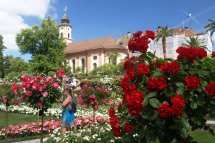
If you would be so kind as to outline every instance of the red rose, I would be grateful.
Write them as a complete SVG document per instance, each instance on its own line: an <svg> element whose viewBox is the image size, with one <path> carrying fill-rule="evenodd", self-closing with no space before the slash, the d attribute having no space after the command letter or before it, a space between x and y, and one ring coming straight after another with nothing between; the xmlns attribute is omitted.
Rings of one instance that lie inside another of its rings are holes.
<svg viewBox="0 0 215 143"><path fill-rule="evenodd" d="M157 91L165 89L167 86L165 78L162 76L158 77L160 78L149 77L148 81L147 82L147 88L149 88L149 90L153 90L151 91L156 90Z"/></svg>
<svg viewBox="0 0 215 143"><path fill-rule="evenodd" d="M187 77L185 80L187 87L189 90L196 89L198 89L200 85L200 81L198 77L194 76L189 76L191 77Z"/></svg>
<svg viewBox="0 0 215 143"><path fill-rule="evenodd" d="M27 96L31 96L32 94L32 92L27 90L25 93Z"/></svg>
<svg viewBox="0 0 215 143"><path fill-rule="evenodd" d="M52 83L52 87L57 88L59 87L59 84L57 82L53 82L55 83Z"/></svg>
<svg viewBox="0 0 215 143"><path fill-rule="evenodd" d="M126 123L124 127L126 133L132 132L134 130L134 126L130 125L131 124Z"/></svg>
<svg viewBox="0 0 215 143"><path fill-rule="evenodd" d="M171 113L171 109L168 104L169 103L162 103L162 105L158 108L158 112L161 117L165 119L169 118L170 117L172 112Z"/></svg>
<svg viewBox="0 0 215 143"><path fill-rule="evenodd" d="M37 103L37 105L39 108L43 106L43 103L41 101Z"/></svg>
<svg viewBox="0 0 215 143"><path fill-rule="evenodd" d="M211 56L214 58L215 56L215 51L213 51Z"/></svg>
<svg viewBox="0 0 215 143"><path fill-rule="evenodd" d="M173 118L174 117L181 117L183 112L183 110L184 108L180 106L176 105L173 105L171 108Z"/></svg>
<svg viewBox="0 0 215 143"><path fill-rule="evenodd" d="M169 62L165 63L160 66L160 70L166 73L170 74L174 74L178 73L180 66L177 62L173 61L175 62L170 62L172 63Z"/></svg>
<svg viewBox="0 0 215 143"><path fill-rule="evenodd" d="M134 104L134 105L129 107L128 110L129 114L134 115L132 116L136 116L140 115L140 113L143 109L143 105L141 104Z"/></svg>
<svg viewBox="0 0 215 143"><path fill-rule="evenodd" d="M215 95L215 82L209 82L205 88L205 90L209 96L214 97Z"/></svg>
<svg viewBox="0 0 215 143"><path fill-rule="evenodd" d="M145 33L145 35L149 38L153 40L155 39L155 32L147 30Z"/></svg>
<svg viewBox="0 0 215 143"><path fill-rule="evenodd" d="M185 101L181 95L177 94L174 96L173 96L171 100L172 106L171 108L173 117L181 117L184 109L185 103Z"/></svg>
<svg viewBox="0 0 215 143"><path fill-rule="evenodd" d="M115 137L120 137L121 135L121 127L118 125L117 125L112 128L112 132Z"/></svg>
<svg viewBox="0 0 215 143"><path fill-rule="evenodd" d="M56 74L57 77L63 77L64 73L65 73L64 69L61 69L57 71Z"/></svg>
<svg viewBox="0 0 215 143"><path fill-rule="evenodd" d="M147 65L143 63L141 64L139 64L137 68L138 73L141 75L146 75L150 72L150 68L149 65Z"/></svg>
<svg viewBox="0 0 215 143"><path fill-rule="evenodd" d="M177 105L181 107L184 107L185 105L185 101L181 95L177 94L176 95L172 97L171 102L173 105Z"/></svg>

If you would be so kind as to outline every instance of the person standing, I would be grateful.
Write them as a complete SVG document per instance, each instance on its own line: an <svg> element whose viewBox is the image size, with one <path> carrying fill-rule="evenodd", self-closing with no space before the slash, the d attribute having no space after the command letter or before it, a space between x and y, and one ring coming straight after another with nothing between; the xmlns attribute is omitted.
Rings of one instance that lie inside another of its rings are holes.
<svg viewBox="0 0 215 143"><path fill-rule="evenodd" d="M64 96L62 104L63 111L62 112L62 131L63 133L70 130L71 128L72 123L74 120L74 112L71 112L71 104L72 98L73 94L72 96L72 90L68 87L70 86L66 86L64 90Z"/></svg>

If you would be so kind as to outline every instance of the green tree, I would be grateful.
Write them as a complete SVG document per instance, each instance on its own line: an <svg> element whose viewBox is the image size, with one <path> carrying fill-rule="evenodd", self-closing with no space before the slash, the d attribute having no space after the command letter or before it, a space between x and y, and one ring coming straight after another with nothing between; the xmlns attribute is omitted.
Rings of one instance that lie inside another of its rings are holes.
<svg viewBox="0 0 215 143"><path fill-rule="evenodd" d="M67 69L66 68L65 57L64 53L64 49L67 45L64 43L62 38L60 38L59 33L58 26L56 22L50 17L46 18L48 19L43 19L40 27L36 25L30 28L24 29L16 36L16 41L21 53L24 54L28 53L32 55L32 59L30 63L30 68L32 72L37 73L42 73L47 74L51 72L55 71L61 68Z"/></svg>
<svg viewBox="0 0 215 143"><path fill-rule="evenodd" d="M110 52L108 53L107 54L107 55L109 63L113 64L114 65L118 64L117 63L117 58L119 54L116 52Z"/></svg>
<svg viewBox="0 0 215 143"><path fill-rule="evenodd" d="M166 38L170 36L172 36L172 30L167 27L169 26L161 26L158 30L156 36L156 40L154 41L158 42L161 38L162 42L163 52L164 59L167 58L166 53L166 48L167 50L166 43Z"/></svg>
<svg viewBox="0 0 215 143"><path fill-rule="evenodd" d="M5 73L6 77L7 77L11 79L15 77L19 77L20 76L24 73L29 73L29 63L24 61L24 60L19 57L7 56L4 58L4 61Z"/></svg>
<svg viewBox="0 0 215 143"><path fill-rule="evenodd" d="M212 36L214 34L215 30L215 21L210 19L207 20L210 22L209 24L205 26L206 30L206 31L210 31L210 36Z"/></svg>
<svg viewBox="0 0 215 143"><path fill-rule="evenodd" d="M197 37L192 36L190 37L188 38L190 39L184 39L187 41L181 45L185 46L198 47L202 47L206 48L206 45L203 45L204 42L201 38L200 40L198 36L195 36Z"/></svg>
<svg viewBox="0 0 215 143"><path fill-rule="evenodd" d="M4 36L0 35L0 78L4 78L4 74L5 76L4 71L4 67L3 63L4 63L3 51L5 48L5 46L3 44L3 37Z"/></svg>

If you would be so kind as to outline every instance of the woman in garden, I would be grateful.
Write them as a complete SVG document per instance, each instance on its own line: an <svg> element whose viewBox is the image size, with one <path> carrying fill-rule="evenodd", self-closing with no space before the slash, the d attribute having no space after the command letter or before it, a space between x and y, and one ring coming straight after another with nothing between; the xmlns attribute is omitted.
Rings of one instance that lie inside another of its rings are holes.
<svg viewBox="0 0 215 143"><path fill-rule="evenodd" d="M63 110L62 115L62 132L65 132L71 129L71 125L73 124L74 118L74 112L71 111L72 106L71 108L72 97L73 95L72 96L72 91L68 85L67 84L64 90L64 95L62 103Z"/></svg>

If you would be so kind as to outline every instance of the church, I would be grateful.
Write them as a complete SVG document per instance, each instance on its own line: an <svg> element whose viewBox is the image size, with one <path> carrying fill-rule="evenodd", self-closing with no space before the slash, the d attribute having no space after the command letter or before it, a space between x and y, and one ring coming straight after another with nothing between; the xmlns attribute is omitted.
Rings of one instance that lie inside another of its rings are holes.
<svg viewBox="0 0 215 143"><path fill-rule="evenodd" d="M128 53L128 49L124 47L120 44L117 44L117 40L111 36L101 37L99 38L82 41L77 42L73 42L72 37L72 26L70 23L66 10L65 11L63 18L62 16L61 22L59 25L59 31L60 35L64 40L67 45L65 49L65 54L66 60L68 64L71 68L73 73L75 72L78 67L83 73L87 73L98 67L103 65L107 63L109 63L108 56L109 53L117 53L118 55L116 61L117 64L121 62L127 57Z"/></svg>

